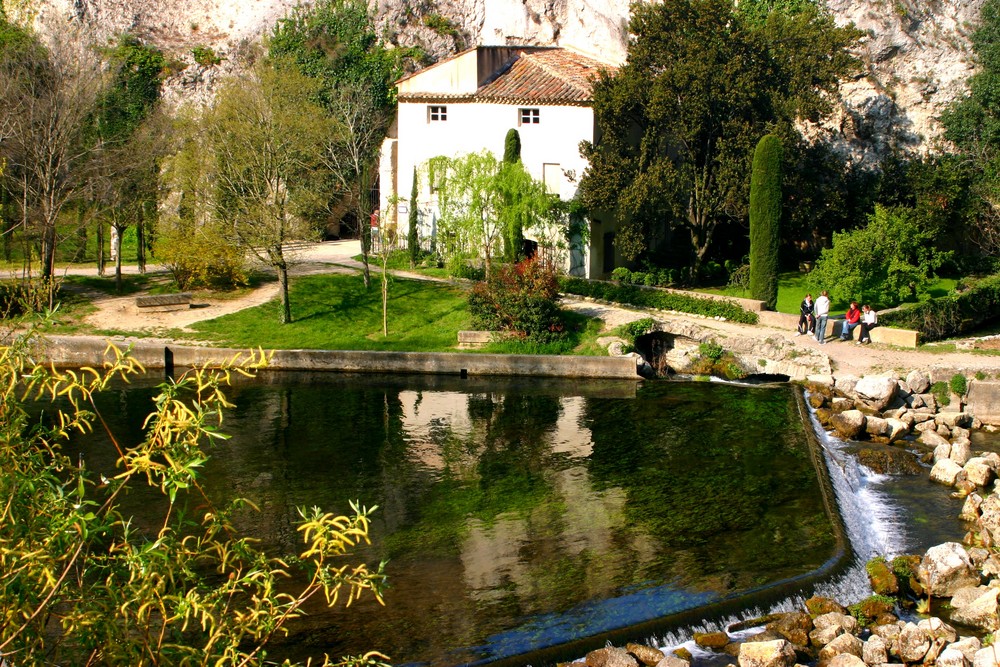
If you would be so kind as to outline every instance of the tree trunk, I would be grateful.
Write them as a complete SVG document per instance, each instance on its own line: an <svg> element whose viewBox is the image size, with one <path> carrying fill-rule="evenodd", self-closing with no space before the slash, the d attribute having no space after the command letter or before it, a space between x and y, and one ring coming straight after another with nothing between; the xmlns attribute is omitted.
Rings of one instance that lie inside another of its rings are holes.
<svg viewBox="0 0 1000 667"><path fill-rule="evenodd" d="M281 322L283 324L291 323L292 319L290 307L289 288L289 281L287 264L284 263L276 267L278 274L282 305Z"/></svg>
<svg viewBox="0 0 1000 667"><path fill-rule="evenodd" d="M139 273L144 274L146 269L145 222L144 207L140 207L136 228L137 244L137 264Z"/></svg>
<svg viewBox="0 0 1000 667"><path fill-rule="evenodd" d="M382 293L382 312L383 336L387 337L387 312L388 290L388 272L387 268L388 260L388 254L383 252L382 279L381 283Z"/></svg>
<svg viewBox="0 0 1000 667"><path fill-rule="evenodd" d="M96 229L97 261L97 270L99 276L103 276L105 272L104 241L104 224L99 221Z"/></svg>

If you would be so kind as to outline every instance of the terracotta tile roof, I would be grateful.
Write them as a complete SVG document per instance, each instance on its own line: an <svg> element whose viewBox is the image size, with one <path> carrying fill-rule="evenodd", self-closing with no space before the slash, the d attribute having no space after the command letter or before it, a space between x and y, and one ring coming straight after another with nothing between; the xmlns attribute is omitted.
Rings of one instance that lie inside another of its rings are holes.
<svg viewBox="0 0 1000 667"><path fill-rule="evenodd" d="M431 101L436 100L467 101L522 104L588 105L592 100L592 79L602 70L615 67L564 48L547 48L520 52L515 60L495 73L475 93L462 95L424 94L416 92L399 95L400 101Z"/></svg>

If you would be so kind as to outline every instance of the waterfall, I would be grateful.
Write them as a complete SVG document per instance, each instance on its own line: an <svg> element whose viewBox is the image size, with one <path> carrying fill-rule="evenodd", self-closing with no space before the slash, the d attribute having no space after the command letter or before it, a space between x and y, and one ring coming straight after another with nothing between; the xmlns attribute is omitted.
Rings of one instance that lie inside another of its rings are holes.
<svg viewBox="0 0 1000 667"><path fill-rule="evenodd" d="M811 592L791 596L767 608L750 608L736 615L704 622L700 625L680 629L649 640L648 644L660 647L666 653L678 647L684 647L703 662L712 663L714 654L697 646L691 638L694 633L724 631L731 626L773 613L803 610L805 599L812 594L833 598L845 606L862 600L872 593L864 565L878 555L889 557L903 553L905 542L904 532L896 519L900 510L892 505L878 487L888 477L874 474L858 464L857 459L846 450L846 443L825 431L810 408L810 423L822 448L823 456L847 537L854 554L854 561L845 572L828 581L815 585ZM734 639L755 632L756 628L729 633ZM725 654L720 664L732 663L732 658Z"/></svg>

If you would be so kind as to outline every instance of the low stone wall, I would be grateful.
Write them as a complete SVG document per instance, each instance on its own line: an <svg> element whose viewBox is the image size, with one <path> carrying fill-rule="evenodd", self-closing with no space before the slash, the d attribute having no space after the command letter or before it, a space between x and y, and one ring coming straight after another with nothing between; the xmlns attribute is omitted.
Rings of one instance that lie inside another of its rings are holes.
<svg viewBox="0 0 1000 667"><path fill-rule="evenodd" d="M871 336L872 342L892 345L908 348L917 348L920 333L916 331L878 326L871 330ZM799 315L766 311L762 311L758 313L760 324L770 327L794 331L798 325ZM836 319L832 318L828 320L826 333L827 337L839 336L844 319ZM855 329L852 336L856 340L860 329Z"/></svg>
<svg viewBox="0 0 1000 667"><path fill-rule="evenodd" d="M413 373L482 376L528 376L627 379L638 379L637 362L633 356L613 357L561 356L551 355L505 355L462 353L420 353L364 351L286 350L275 350L269 367L280 370L329 371L370 373ZM133 357L149 369L213 365L231 360L246 350L177 345L141 339L111 339L93 336L49 336L39 340L34 353L39 360L65 367L99 366L113 357L107 351L109 343L123 349L131 345Z"/></svg>

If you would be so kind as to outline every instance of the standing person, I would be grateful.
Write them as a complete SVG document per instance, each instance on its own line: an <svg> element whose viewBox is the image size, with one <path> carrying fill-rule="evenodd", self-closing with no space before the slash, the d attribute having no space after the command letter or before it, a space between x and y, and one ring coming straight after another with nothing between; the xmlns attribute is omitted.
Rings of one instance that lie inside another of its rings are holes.
<svg viewBox="0 0 1000 667"><path fill-rule="evenodd" d="M852 336L853 329L860 325L861 315L861 311L857 302L852 301L844 317L844 321L840 338L842 342L849 340Z"/></svg>
<svg viewBox="0 0 1000 667"><path fill-rule="evenodd" d="M815 301L813 310L815 318L815 336L817 341L821 344L825 344L825 335L827 322L829 314L830 302L827 290L822 290L821 295Z"/></svg>
<svg viewBox="0 0 1000 667"><path fill-rule="evenodd" d="M813 333L815 328L815 321L813 313L814 304L811 295L807 293L800 305L800 316L798 324L796 336L803 335L807 333Z"/></svg>
<svg viewBox="0 0 1000 667"><path fill-rule="evenodd" d="M871 340L869 331L877 325L877 313L866 303L862 308L862 312L859 337L857 344L869 344Z"/></svg>

